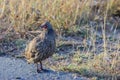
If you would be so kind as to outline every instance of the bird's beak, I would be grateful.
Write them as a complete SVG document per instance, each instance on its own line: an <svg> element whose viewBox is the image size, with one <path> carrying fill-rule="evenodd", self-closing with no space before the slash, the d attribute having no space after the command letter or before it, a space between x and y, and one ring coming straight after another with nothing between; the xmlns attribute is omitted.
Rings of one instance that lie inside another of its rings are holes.
<svg viewBox="0 0 120 80"><path fill-rule="evenodd" d="M43 26L40 26L39 29L42 30L43 30Z"/></svg>
<svg viewBox="0 0 120 80"><path fill-rule="evenodd" d="M47 30L47 26L43 25L39 27L43 30Z"/></svg>

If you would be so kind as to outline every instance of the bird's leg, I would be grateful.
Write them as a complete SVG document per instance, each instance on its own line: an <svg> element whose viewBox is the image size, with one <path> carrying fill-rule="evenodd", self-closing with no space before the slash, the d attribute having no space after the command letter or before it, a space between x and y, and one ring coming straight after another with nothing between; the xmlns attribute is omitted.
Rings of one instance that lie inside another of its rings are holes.
<svg viewBox="0 0 120 80"><path fill-rule="evenodd" d="M40 67L41 71L45 72L49 72L48 71L47 69L43 69L42 62L40 60Z"/></svg>
<svg viewBox="0 0 120 80"><path fill-rule="evenodd" d="M41 60L38 64L37 62L37 71L38 73L42 72L43 68L42 67L42 63Z"/></svg>
<svg viewBox="0 0 120 80"><path fill-rule="evenodd" d="M38 64L37 62L37 72L39 73L44 72L48 72L48 70L44 69L43 68L41 60Z"/></svg>
<svg viewBox="0 0 120 80"><path fill-rule="evenodd" d="M43 70L42 63L40 60L40 69Z"/></svg>
<svg viewBox="0 0 120 80"><path fill-rule="evenodd" d="M36 63L37 67L37 71L39 74L39 65L40 64Z"/></svg>

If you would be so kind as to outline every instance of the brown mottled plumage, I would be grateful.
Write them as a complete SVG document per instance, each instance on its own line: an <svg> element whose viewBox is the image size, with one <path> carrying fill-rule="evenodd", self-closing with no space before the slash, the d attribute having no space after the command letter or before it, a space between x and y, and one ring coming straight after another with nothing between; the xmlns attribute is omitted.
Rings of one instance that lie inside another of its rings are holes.
<svg viewBox="0 0 120 80"><path fill-rule="evenodd" d="M43 71L42 64L42 60L44 60L49 57L52 56L55 50L56 43L55 38L55 33L53 29L51 24L49 22L45 22L45 23L41 25L41 28L45 29L43 30L45 31L36 37L31 41L30 42L27 46L25 50L25 56L29 64L30 63L36 63L37 65L37 70L39 73L42 69ZM38 64L39 62L41 66L38 68Z"/></svg>

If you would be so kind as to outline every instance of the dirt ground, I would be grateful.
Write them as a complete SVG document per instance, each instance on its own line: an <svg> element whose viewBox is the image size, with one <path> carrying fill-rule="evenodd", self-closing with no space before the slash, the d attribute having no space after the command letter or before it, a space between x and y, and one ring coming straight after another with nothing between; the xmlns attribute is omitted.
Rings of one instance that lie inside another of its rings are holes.
<svg viewBox="0 0 120 80"><path fill-rule="evenodd" d="M36 66L33 64L28 64L23 60L10 57L0 57L0 66L1 64L0 69L0 79L3 80L90 80L88 79L83 77L77 76L77 75L73 73L61 72L54 71L46 68L48 71L49 72L37 73L36 70Z"/></svg>

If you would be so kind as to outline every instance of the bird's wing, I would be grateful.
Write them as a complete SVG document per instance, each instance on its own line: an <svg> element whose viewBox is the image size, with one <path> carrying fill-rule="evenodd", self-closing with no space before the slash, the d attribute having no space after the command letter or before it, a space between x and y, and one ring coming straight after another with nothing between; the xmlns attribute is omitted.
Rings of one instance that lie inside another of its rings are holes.
<svg viewBox="0 0 120 80"><path fill-rule="evenodd" d="M43 38L39 36L35 37L32 41L30 41L30 43L27 46L25 50L25 55L26 55L26 58L30 59L30 58L34 58L38 54L38 48L41 48L40 46L42 46L43 43ZM38 47L39 46L39 47ZM40 50L40 49L39 50Z"/></svg>

